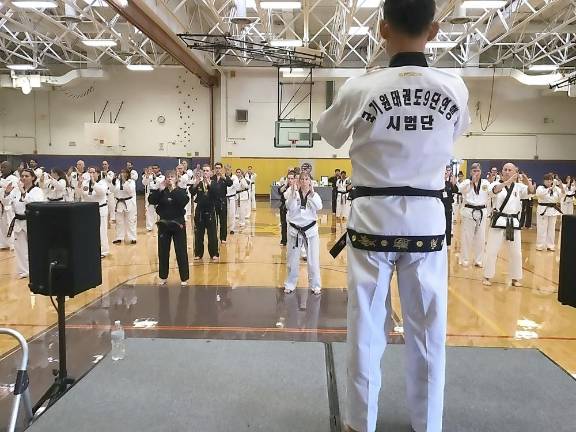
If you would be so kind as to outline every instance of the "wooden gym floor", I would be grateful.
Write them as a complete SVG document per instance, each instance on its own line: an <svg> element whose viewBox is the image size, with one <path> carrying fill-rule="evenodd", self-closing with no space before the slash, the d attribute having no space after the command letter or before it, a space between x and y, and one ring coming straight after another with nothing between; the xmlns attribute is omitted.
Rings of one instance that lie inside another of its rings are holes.
<svg viewBox="0 0 576 432"><path fill-rule="evenodd" d="M572 375L576 374L576 309L560 305L557 300L559 252L537 252L534 246L535 228L523 231L524 287L510 287L506 281L506 255L500 256L494 286L486 287L481 284L483 270L476 268L462 268L457 264L458 236L459 226L455 225L456 235L450 253L450 272L448 322L448 345L460 346L538 348ZM240 332L247 338L259 338L260 333L277 328L268 338L286 339L291 324L271 319L279 313L274 310L269 298L280 293L285 273L286 250L279 245L279 213L266 202L258 202L258 209L252 213L251 226L229 237L227 245L221 245L221 262L211 263L206 255L203 262L190 262L191 269L190 290L213 291L219 302L222 291L240 288L236 295L246 291L246 301L234 307L241 312L227 318L225 328L217 321L194 318L194 326L165 328L173 332L175 337L205 337L211 335L236 338L234 334ZM138 245L111 245L111 255L103 261L103 285L67 301L67 312L71 314L84 308L118 286L135 286L135 298L141 285L143 291L180 290L176 264L173 258L169 287L156 287L157 273L156 234L145 232L143 218L143 201L139 205ZM56 324L56 314L48 298L30 294L26 280L16 280L13 253L2 250L0 258L0 326L16 329L29 339ZM328 253L329 248L341 234L344 227L336 223L332 215L325 212L320 217L321 249L321 266L323 289L333 298L341 299L336 303L316 301L325 318L318 333L338 335L340 340L345 337L345 309L346 263L345 252L334 260ZM396 336L401 336L400 305L393 280L393 314ZM12 339L0 336L0 356L16 346ZM271 322L254 323L249 317L269 312ZM303 265L299 286L306 287L306 271ZM192 244L191 230L188 226L189 248ZM317 329L307 327L307 335ZM130 331L132 322L126 324Z"/></svg>

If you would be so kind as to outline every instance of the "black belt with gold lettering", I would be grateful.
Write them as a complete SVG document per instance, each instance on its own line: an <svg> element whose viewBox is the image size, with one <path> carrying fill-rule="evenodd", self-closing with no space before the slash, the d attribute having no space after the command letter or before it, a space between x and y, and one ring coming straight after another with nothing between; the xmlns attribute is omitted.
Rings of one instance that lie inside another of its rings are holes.
<svg viewBox="0 0 576 432"><path fill-rule="evenodd" d="M330 254L335 258L337 257L347 244L346 237L349 236L351 240L352 246L358 249L369 250L379 252L434 252L442 250L445 234L430 236L386 236L363 233L359 233L349 228L346 232L330 250ZM426 197L436 198L442 200L444 190L432 190L407 187L394 187L376 188L361 186L357 186L350 192L352 200L357 198L371 196L403 196Z"/></svg>
<svg viewBox="0 0 576 432"><path fill-rule="evenodd" d="M12 235L15 225L16 220L26 220L26 215L15 214L14 217L11 222L8 231L7 236L9 239Z"/></svg>

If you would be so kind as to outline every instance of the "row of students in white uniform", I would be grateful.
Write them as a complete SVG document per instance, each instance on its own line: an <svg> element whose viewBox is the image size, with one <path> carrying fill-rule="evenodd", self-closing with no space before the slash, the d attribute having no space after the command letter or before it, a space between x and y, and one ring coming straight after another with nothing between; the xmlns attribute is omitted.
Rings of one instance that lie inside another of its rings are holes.
<svg viewBox="0 0 576 432"><path fill-rule="evenodd" d="M538 199L537 214L537 230L536 249L555 251L556 235L555 229L558 216L562 214L573 214L574 198L576 185L569 176L564 185L555 174L545 174L542 185L536 187L533 181L527 175L523 174L511 163L504 165L502 172L492 183L486 179L481 179L481 165L476 163L471 165L471 177L457 184L463 198L461 212L461 247L459 255L459 263L465 267L472 263L478 267L484 267L484 284L488 286L495 273L495 267L498 251L504 235L502 230L506 231L510 249L509 274L513 286L521 286L522 270L522 263L520 238L522 202L534 196ZM488 239L486 239L486 228L488 224ZM498 218L498 214L507 215ZM507 190L511 190L509 198ZM505 184L505 191L501 188Z"/></svg>

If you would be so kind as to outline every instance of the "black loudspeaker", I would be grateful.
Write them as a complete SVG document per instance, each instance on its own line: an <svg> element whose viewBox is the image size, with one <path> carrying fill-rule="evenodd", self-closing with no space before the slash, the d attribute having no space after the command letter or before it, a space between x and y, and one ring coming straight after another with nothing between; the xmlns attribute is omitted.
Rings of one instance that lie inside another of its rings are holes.
<svg viewBox="0 0 576 432"><path fill-rule="evenodd" d="M100 240L99 232L100 224L99 203L47 202L34 202L26 206L30 278L29 288L34 293L43 295L66 296L72 297L79 293L95 287L102 283Z"/></svg>
<svg viewBox="0 0 576 432"><path fill-rule="evenodd" d="M576 308L576 271L575 267L576 261L576 216L570 215L563 215L562 220L561 251L560 256L559 281L558 299L562 304L569 305Z"/></svg>

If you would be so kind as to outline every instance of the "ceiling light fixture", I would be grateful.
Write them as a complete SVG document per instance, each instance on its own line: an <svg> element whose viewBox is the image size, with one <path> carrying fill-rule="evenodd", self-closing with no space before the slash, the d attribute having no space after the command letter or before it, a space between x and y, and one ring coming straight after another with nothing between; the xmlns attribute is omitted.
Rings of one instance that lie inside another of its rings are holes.
<svg viewBox="0 0 576 432"><path fill-rule="evenodd" d="M458 45L457 44L456 42L448 41L430 41L426 43L426 48L453 48Z"/></svg>
<svg viewBox="0 0 576 432"><path fill-rule="evenodd" d="M283 39L281 40L274 40L270 41L270 45L274 47L299 47L303 46L303 41L298 39Z"/></svg>
<svg viewBox="0 0 576 432"><path fill-rule="evenodd" d="M90 47L113 47L117 45L116 41L111 39L86 39L82 41L83 44Z"/></svg>
<svg viewBox="0 0 576 432"><path fill-rule="evenodd" d="M154 69L155 68L151 65L141 64L133 64L135 65L130 64L125 66L130 70L133 71L153 71Z"/></svg>
<svg viewBox="0 0 576 432"><path fill-rule="evenodd" d="M13 3L11 4L19 8L28 9L41 9L56 8L58 5L56 1L52 0L16 0L11 2Z"/></svg>
<svg viewBox="0 0 576 432"><path fill-rule="evenodd" d="M264 1L260 3L260 7L264 9L279 9L283 10L294 9L301 9L301 2L291 1Z"/></svg>
<svg viewBox="0 0 576 432"><path fill-rule="evenodd" d="M358 26L360 27L355 26L351 26L349 29L348 34L352 36L356 36L365 35L369 33L369 27L365 26Z"/></svg>
<svg viewBox="0 0 576 432"><path fill-rule="evenodd" d="M559 69L558 65L550 64L542 64L538 65L530 65L529 68L530 71L555 71Z"/></svg>
<svg viewBox="0 0 576 432"><path fill-rule="evenodd" d="M502 0L467 0L462 2L462 7L466 9L498 9L503 7L506 5L506 1Z"/></svg>
<svg viewBox="0 0 576 432"><path fill-rule="evenodd" d="M33 70L36 69L36 65L34 64L11 64L6 66L10 69L12 70L21 71Z"/></svg>

